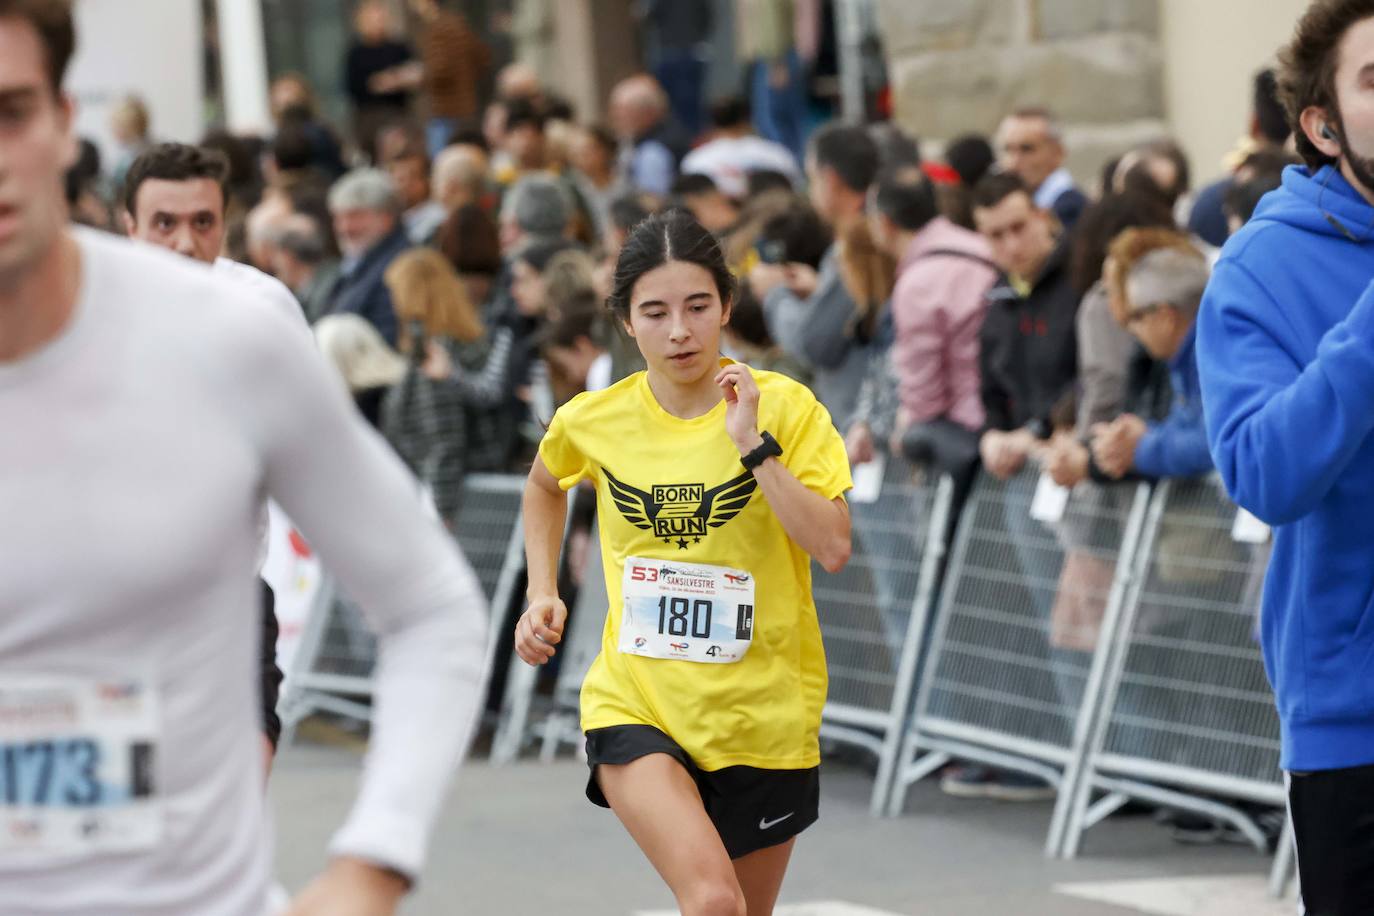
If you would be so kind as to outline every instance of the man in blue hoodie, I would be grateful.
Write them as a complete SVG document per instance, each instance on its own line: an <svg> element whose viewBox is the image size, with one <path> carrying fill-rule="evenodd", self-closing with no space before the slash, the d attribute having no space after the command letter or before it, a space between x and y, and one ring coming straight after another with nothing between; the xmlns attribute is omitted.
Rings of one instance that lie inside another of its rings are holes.
<svg viewBox="0 0 1374 916"><path fill-rule="evenodd" d="M1374 0L1315 0L1281 57L1280 91L1307 167L1288 167L1281 187L1263 198L1251 222L1228 241L1201 307L1197 346L1208 435L1217 467L1236 502L1275 527L1275 544L1263 602L1261 641L1282 724L1282 765L1291 774L1290 801L1308 916L1369 913L1374 898L1374 496L1374 145Z"/></svg>
<svg viewBox="0 0 1374 916"><path fill-rule="evenodd" d="M1115 480L1131 472L1149 478L1191 477L1209 472L1213 468L1204 426L1195 350L1195 319L1208 278L1208 269L1202 254L1175 247L1163 247L1143 255L1125 279L1127 313L1121 317L1127 329L1155 359L1168 363L1174 398L1170 411L1161 421L1152 424L1133 414L1123 414L1111 422L1093 427L1092 453L1097 466Z"/></svg>

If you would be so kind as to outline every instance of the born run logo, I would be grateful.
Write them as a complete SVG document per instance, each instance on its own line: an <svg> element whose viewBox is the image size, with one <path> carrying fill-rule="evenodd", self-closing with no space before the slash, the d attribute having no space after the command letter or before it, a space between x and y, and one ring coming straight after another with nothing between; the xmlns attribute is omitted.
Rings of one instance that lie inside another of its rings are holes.
<svg viewBox="0 0 1374 916"><path fill-rule="evenodd" d="M607 469L603 467L613 500L626 520L639 529L651 531L667 545L676 542L679 549L684 550L708 535L710 529L721 527L736 516L747 504L757 488L757 480L750 471L709 490L699 483L655 485L648 491L638 489L619 480Z"/></svg>

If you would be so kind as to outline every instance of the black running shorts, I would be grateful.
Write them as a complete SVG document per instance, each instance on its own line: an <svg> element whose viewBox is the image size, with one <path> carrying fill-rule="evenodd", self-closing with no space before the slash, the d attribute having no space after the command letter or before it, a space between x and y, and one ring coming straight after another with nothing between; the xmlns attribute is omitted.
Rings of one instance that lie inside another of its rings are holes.
<svg viewBox="0 0 1374 916"><path fill-rule="evenodd" d="M819 768L788 770L734 766L708 772L700 770L682 747L660 730L646 725L622 725L588 731L586 746L590 773L586 793L589 800L600 807L610 807L596 779L596 769L599 764L623 765L650 754L663 753L680 762L697 784L707 815L716 828L730 857L735 859L794 838L818 819L819 787Z"/></svg>

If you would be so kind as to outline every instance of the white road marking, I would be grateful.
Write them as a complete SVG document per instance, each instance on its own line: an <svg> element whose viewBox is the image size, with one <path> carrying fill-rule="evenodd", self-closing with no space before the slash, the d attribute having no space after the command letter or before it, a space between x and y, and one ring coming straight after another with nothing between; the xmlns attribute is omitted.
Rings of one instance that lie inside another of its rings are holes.
<svg viewBox="0 0 1374 916"><path fill-rule="evenodd" d="M903 916L896 913L838 901L817 902L781 905L775 908L773 916ZM639 911L633 916L678 916L676 910Z"/></svg>
<svg viewBox="0 0 1374 916"><path fill-rule="evenodd" d="M1055 892L1067 896L1129 908L1154 916L1294 916L1298 911L1295 899L1277 900L1268 895L1266 878L1261 875L1247 874L1060 884L1054 887Z"/></svg>

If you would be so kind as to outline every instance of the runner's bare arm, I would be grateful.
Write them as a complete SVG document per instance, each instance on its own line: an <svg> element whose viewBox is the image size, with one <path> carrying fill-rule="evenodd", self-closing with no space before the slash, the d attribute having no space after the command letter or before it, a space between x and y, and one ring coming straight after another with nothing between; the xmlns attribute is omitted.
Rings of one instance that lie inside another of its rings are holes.
<svg viewBox="0 0 1374 916"><path fill-rule="evenodd" d="M770 457L753 471L769 503L788 535L828 572L837 573L847 564L851 551L851 524L849 510L843 496L831 500L807 487L781 462ZM763 443L757 427L759 391L748 366L733 364L722 369L717 378L727 401L726 428L743 457Z"/></svg>
<svg viewBox="0 0 1374 916"><path fill-rule="evenodd" d="M754 470L755 478L787 534L829 573L840 572L848 562L851 551L851 523L848 505L843 497L828 500L799 481L783 463L775 458L770 458Z"/></svg>
<svg viewBox="0 0 1374 916"><path fill-rule="evenodd" d="M567 612L557 593L557 569L567 510L567 496L540 457L536 457L526 484L522 504L527 569L529 606L516 625L515 651L527 664L540 665L552 658L560 641Z"/></svg>

